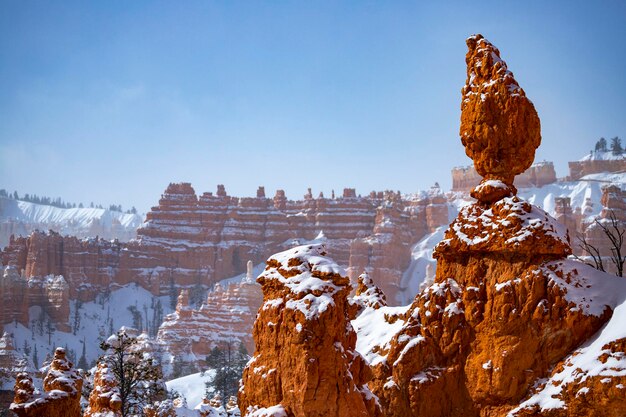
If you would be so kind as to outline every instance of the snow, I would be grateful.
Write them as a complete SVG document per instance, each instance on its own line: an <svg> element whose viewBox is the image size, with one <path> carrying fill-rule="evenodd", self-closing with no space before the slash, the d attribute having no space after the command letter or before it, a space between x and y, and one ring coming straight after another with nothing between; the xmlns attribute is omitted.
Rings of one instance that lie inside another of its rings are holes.
<svg viewBox="0 0 626 417"><path fill-rule="evenodd" d="M274 255L267 262L275 266L269 266L260 274L259 279L270 280L277 280L289 290L284 304L286 309L297 310L304 315L306 320L312 320L327 310L330 306L334 305L333 295L343 288L336 285L331 281L314 276L315 273L326 273L346 276L344 271L331 259L325 256L326 251L324 243L299 246ZM280 307L283 298L275 300L266 300L263 309ZM287 278L281 274L280 270L295 274Z"/></svg>
<svg viewBox="0 0 626 417"><path fill-rule="evenodd" d="M166 381L166 384L168 391L175 391L182 395L186 400L188 407L192 409L201 404L206 391L206 387L205 383L210 381L215 372L214 370L210 370L203 373L197 373Z"/></svg>
<svg viewBox="0 0 626 417"><path fill-rule="evenodd" d="M245 415L248 417L287 417L288 415L286 411L282 405L278 404L270 407L264 408L250 407L247 411L248 414Z"/></svg>
<svg viewBox="0 0 626 417"><path fill-rule="evenodd" d="M410 303L422 287L434 279L434 272L436 268L436 262L432 256L433 250L436 244L443 240L444 236L444 232L447 226L440 226L432 233L427 235L413 246L411 254L411 261L409 266L403 274L400 286L402 290L398 291L397 300L399 304L404 305Z"/></svg>
<svg viewBox="0 0 626 417"><path fill-rule="evenodd" d="M452 222L451 228L457 239L469 246L481 246L487 244L491 239L499 237L504 230L509 237L504 243L510 246L512 251L529 237L536 235L540 230L547 236L568 246L568 239L566 227L558 222L541 209L515 197L508 197L500 200L487 210L477 205L467 206L460 210L464 220ZM509 213L502 219L498 213ZM449 244L448 240L442 240L441 245ZM514 228L510 225L518 225Z"/></svg>
<svg viewBox="0 0 626 417"><path fill-rule="evenodd" d="M615 154L611 151L592 151L578 161L588 161L609 160L626 160L626 153Z"/></svg>
<svg viewBox="0 0 626 417"><path fill-rule="evenodd" d="M576 304L578 309L582 310L585 315L602 316L607 306L611 308L621 303L626 297L626 279L612 275L604 273L578 261L570 259L565 260L549 262L541 266L539 270L532 272L545 274L550 280L548 286L557 285L566 291L565 300L572 303ZM557 272L562 273L563 278L558 277Z"/></svg>
<svg viewBox="0 0 626 417"><path fill-rule="evenodd" d="M94 226L109 233L113 237L118 237L123 240L134 235L136 230L143 222L142 216L138 214L123 213L106 209L90 208L61 208L0 197L0 224L9 222L22 224L22 230L16 229L20 233L28 233L35 229L52 229L64 235L72 235L82 237L93 237L91 231ZM0 236L0 247L8 244L8 236ZM116 227L121 227L122 231L116 231Z"/></svg>
<svg viewBox="0 0 626 417"><path fill-rule="evenodd" d="M4 325L4 330L8 333L13 335L15 348L21 351L26 341L31 350L28 360L32 362L32 350L37 346L39 363L37 368L48 354L52 355L54 348L67 346L68 355L76 365L81 354L83 347L83 339L87 342L86 351L86 359L90 364L97 359L102 352L99 348L99 343L109 337L111 327L115 333L122 326L133 326L133 315L127 308L134 305L142 316L148 315L148 319L152 320L154 312L153 304L160 300L163 311L163 317L171 312L168 296L156 297L146 290L135 284L130 284L111 292L108 301L104 294L99 295L95 301L83 303L79 308L80 325L75 334L71 331L67 332L56 330L52 332L49 344L46 327L47 319L41 308L37 306L29 308L29 323L43 319L42 327L40 332L37 324L28 328L19 323L12 322ZM70 300L69 326L73 327L75 315L78 304L76 300Z"/></svg>
<svg viewBox="0 0 626 417"><path fill-rule="evenodd" d="M367 308L356 318L351 323L358 335L355 350L362 355L369 364L373 366L386 361L387 351L391 340L401 329L405 322L399 317L409 309L410 305L405 306L395 307L384 306L378 309ZM396 322L390 323L386 320L386 316L390 317L397 316Z"/></svg>
<svg viewBox="0 0 626 417"><path fill-rule="evenodd" d="M626 356L623 352L611 353L610 349L603 348L609 343L626 337L626 279L603 273L578 262L569 260L562 263L561 268L565 271L571 271L574 267L579 271L580 275L590 287L567 285L568 293L566 297L569 301L577 302L586 312L594 315L602 311L605 305L614 308L613 316L600 331L565 359L563 369L549 378L541 389L508 414L512 417L518 411L526 407L539 406L542 411L566 407L565 401L558 397L568 384L580 384L592 377L605 377L607 383L611 382L611 377L626 376ZM609 354L604 363L598 359L604 354ZM556 280L557 285L565 285L563 280ZM576 395L586 392L584 386Z"/></svg>
<svg viewBox="0 0 626 417"><path fill-rule="evenodd" d="M401 363L405 355L413 348L425 340L425 337L421 335L416 335L418 336L413 337L403 348L400 354L397 359L394 363L393 365L394 367ZM407 335L402 335L405 336Z"/></svg>

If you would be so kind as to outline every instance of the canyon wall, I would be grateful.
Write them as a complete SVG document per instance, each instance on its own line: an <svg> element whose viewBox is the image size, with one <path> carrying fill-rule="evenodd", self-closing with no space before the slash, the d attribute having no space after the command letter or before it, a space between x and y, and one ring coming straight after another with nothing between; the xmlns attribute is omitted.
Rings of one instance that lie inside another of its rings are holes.
<svg viewBox="0 0 626 417"><path fill-rule="evenodd" d="M553 183L557 181L556 172L552 162L543 161L535 163L529 167L526 171L516 177L514 181L515 186L519 188L538 187ZM452 191L468 192L480 182L482 178L475 169L473 165L465 167L457 167L452 169Z"/></svg>
<svg viewBox="0 0 626 417"><path fill-rule="evenodd" d="M68 328L69 300L91 301L99 293L111 291L134 282L156 295L166 295L173 289L200 287L208 289L221 280L244 272L248 261L261 264L272 253L321 236L340 264L348 268L353 280L366 269L374 281L387 288L391 302L403 272L410 260L410 245L425 234L447 221L448 209L445 197L437 187L427 193L404 198L397 192L373 192L365 197L357 196L355 189L345 189L340 197L326 198L322 195L314 199L310 190L301 201L288 200L282 190L278 190L273 198L267 198L261 186L255 198L238 198L227 195L223 186L219 186L216 194L207 192L198 197L189 183L169 184L156 206L147 215L143 226L137 230L137 239L125 243L97 238L81 239L52 232L34 232L27 237L13 237L1 255L5 269L0 287L0 298L12 302L4 304L0 312L0 322L5 323L15 320L28 326L28 308L35 305L41 306L60 330Z"/></svg>

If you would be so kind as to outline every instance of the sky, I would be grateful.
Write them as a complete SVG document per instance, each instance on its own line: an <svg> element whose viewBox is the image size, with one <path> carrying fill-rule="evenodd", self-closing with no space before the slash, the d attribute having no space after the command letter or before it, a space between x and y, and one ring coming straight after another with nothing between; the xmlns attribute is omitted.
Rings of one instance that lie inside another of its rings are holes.
<svg viewBox="0 0 626 417"><path fill-rule="evenodd" d="M543 140L535 159L554 161L558 177L567 175L567 163L586 155L599 137L621 137L626 143L626 1L530 1L464 2L424 1L414 2L168 1L44 2L0 0L0 188L85 203L118 204L145 212L156 203L169 182L190 181L199 195L223 183L231 196L252 196L261 184L269 196L283 188L289 198L301 198L310 186L315 195L354 186L358 193L388 189L410 192L427 189L437 181L445 191L451 187L450 168L471 164L459 140L460 91L466 80L465 38L479 32L493 43L540 114Z"/></svg>

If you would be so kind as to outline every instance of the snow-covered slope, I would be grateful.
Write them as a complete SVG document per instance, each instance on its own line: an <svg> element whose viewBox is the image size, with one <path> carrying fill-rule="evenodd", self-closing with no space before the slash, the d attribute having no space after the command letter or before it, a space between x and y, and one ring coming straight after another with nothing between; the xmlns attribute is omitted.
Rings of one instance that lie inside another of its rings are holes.
<svg viewBox="0 0 626 417"><path fill-rule="evenodd" d="M562 182L557 182L540 187L522 188L518 189L518 196L541 208L554 217L556 213L555 198L570 197L572 210L579 208L588 221L599 215L602 209L601 199L603 187L609 184L616 184L623 188L626 187L626 173L600 173L588 175L576 181ZM402 282L403 291L399 293L397 301L401 304L410 303L417 293L420 287L434 278L436 263L432 257L432 251L435 245L443 239L443 233L448 226L445 225L423 238L413 246L411 263L403 275ZM458 213L460 209L474 201L465 193L448 193L449 212L453 219Z"/></svg>
<svg viewBox="0 0 626 417"><path fill-rule="evenodd" d="M626 153L615 154L611 151L591 151L591 152L579 160L580 161L603 160L617 160L626 159Z"/></svg>
<svg viewBox="0 0 626 417"><path fill-rule="evenodd" d="M0 197L0 247L4 247L7 243L11 234L27 234L36 229L45 230L51 229L65 235L73 235L79 237L92 237L97 235L107 239L117 238L123 241L129 240L135 236L136 229L142 224L142 215L117 212L106 209L88 208L71 208L65 209L47 205L38 204Z"/></svg>
<svg viewBox="0 0 626 417"><path fill-rule="evenodd" d="M194 409L201 403L207 389L205 384L210 381L215 372L213 369L205 372L192 374L168 381L166 383L168 391L175 391L186 399L188 408Z"/></svg>
<svg viewBox="0 0 626 417"><path fill-rule="evenodd" d="M111 292L108 298L103 294L96 301L81 304L75 300L70 301L70 325L77 331L67 332L56 331L53 327L48 327L49 322L46 315L42 312L40 307L32 307L29 312L31 325L29 329L20 324L11 323L4 326L4 331L13 336L15 348L22 353L28 352L27 357L32 366L36 346L38 362L35 367L40 367L45 357L53 352L55 347L67 347L68 355L73 362L77 363L83 350L83 341L87 342L85 353L88 364L92 365L102 352L99 348L99 343L123 326L138 327L133 319L132 306L141 316L144 329L146 320L152 322L160 305L163 317L171 312L169 296L155 297L146 290L138 286L132 284Z"/></svg>

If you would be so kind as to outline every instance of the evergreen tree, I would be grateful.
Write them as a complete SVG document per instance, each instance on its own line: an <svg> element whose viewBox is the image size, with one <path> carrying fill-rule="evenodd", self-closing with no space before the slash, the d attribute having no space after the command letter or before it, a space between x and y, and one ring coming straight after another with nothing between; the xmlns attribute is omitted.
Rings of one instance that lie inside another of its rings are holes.
<svg viewBox="0 0 626 417"><path fill-rule="evenodd" d="M622 147L621 140L620 138L616 136L617 137L612 138L611 141L611 150L614 155L620 155L622 154L624 150Z"/></svg>
<svg viewBox="0 0 626 417"><path fill-rule="evenodd" d="M33 363L35 368L38 369L39 365L38 353L37 348L37 344L34 345L32 360L33 358Z"/></svg>
<svg viewBox="0 0 626 417"><path fill-rule="evenodd" d="M82 345L83 343L81 356L78 362L77 367L84 370L88 370L89 368L86 357L86 344L85 337L83 337Z"/></svg>
<svg viewBox="0 0 626 417"><path fill-rule="evenodd" d="M129 335L123 328L99 346L106 352L100 360L106 362L115 377L121 400L121 416L126 417L137 414L141 415L144 406L165 398L166 390L160 367L152 357L140 351L136 338Z"/></svg>
<svg viewBox="0 0 626 417"><path fill-rule="evenodd" d="M244 369L249 359L248 353L244 345L241 342L236 352L232 347L232 343L227 343L223 351L216 346L209 354L206 359L208 367L214 369L215 373L206 384L207 392L210 387L214 393L219 392L223 398L228 398L237 395L240 380Z"/></svg>

